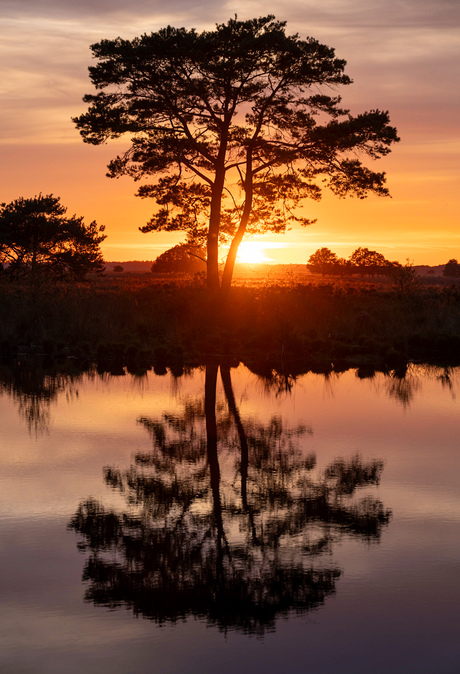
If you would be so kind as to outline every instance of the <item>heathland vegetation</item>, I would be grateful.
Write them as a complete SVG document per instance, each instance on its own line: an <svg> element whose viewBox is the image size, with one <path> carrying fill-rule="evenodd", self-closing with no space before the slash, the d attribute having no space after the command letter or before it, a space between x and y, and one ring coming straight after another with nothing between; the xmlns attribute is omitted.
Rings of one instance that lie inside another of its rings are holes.
<svg viewBox="0 0 460 674"><path fill-rule="evenodd" d="M160 372L166 367L179 368L213 359L242 360L261 370L284 369L292 373L314 369L322 371L362 365L387 369L404 366L409 360L455 362L460 361L460 286L446 280L443 284L398 286L388 280L344 279L335 280L312 276L309 283L298 283L290 276L282 282L232 288L227 301L217 303L200 280L160 280L148 275L131 276L114 272L111 276L91 279L84 284L41 280L40 284L0 279L0 353L3 360L22 359L31 356L70 360L75 363L96 362L100 368L121 373L124 366L137 371L153 366Z"/></svg>

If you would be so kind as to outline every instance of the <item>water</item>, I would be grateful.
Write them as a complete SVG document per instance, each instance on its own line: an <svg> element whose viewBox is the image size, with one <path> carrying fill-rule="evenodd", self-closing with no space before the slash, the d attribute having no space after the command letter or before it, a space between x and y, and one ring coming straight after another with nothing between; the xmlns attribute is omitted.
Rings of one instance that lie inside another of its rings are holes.
<svg viewBox="0 0 460 674"><path fill-rule="evenodd" d="M446 674L460 671L460 531L459 370L411 365L404 377L379 373L369 378L354 370L327 376L309 373L292 380L276 376L264 380L246 369L209 366L176 378L148 373L144 377L100 375L94 372L59 377L4 371L0 399L0 586L1 592L0 671L7 673L169 674L194 672L387 673L408 672Z"/></svg>

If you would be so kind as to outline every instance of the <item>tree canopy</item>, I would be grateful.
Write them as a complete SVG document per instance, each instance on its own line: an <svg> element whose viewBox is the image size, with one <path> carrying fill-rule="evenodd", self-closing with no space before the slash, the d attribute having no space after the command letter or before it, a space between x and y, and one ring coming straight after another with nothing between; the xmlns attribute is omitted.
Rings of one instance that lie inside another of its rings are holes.
<svg viewBox="0 0 460 674"><path fill-rule="evenodd" d="M327 274L333 273L338 262L338 256L325 246L311 255L307 264L307 268L313 273L321 273L323 276Z"/></svg>
<svg viewBox="0 0 460 674"><path fill-rule="evenodd" d="M205 260L205 250L197 246L193 246L189 244L181 244L167 250L156 258L152 264L151 271L155 273L184 273L193 274L205 271L206 267Z"/></svg>
<svg viewBox="0 0 460 674"><path fill-rule="evenodd" d="M97 64L89 68L91 79L98 92L84 96L89 111L73 119L86 142L97 145L130 133L131 147L110 162L108 176L117 177L126 174L137 180L154 176L157 182L140 186L138 196L155 198L159 208L142 231L186 231L188 243L206 243L208 288L226 292L230 286L238 247L245 233L282 232L292 223L311 224L297 209L305 198L320 199L323 185L329 187L337 196L354 195L362 199L370 193L388 195L384 173L369 170L359 158L377 159L389 153L391 145L398 140L396 129L389 124L389 113L375 109L354 116L343 106L336 89L352 82L344 72L346 61L336 58L334 50L312 38L286 34L285 23L270 15L245 21L234 18L210 31L170 27L132 39L103 40L91 46ZM221 280L219 276L219 247L223 243L230 244Z"/></svg>
<svg viewBox="0 0 460 674"><path fill-rule="evenodd" d="M105 230L94 221L85 226L82 218L75 215L71 217L66 216L67 209L60 203L60 198L49 195L40 195L27 199L22 197L9 203L0 203L0 263L5 264L10 275L29 273L34 279L40 270L59 276L70 276L80 279L90 272L103 272L104 266L99 244L107 237L101 233Z"/></svg>
<svg viewBox="0 0 460 674"><path fill-rule="evenodd" d="M382 254L376 251L370 250L367 248L359 247L350 255L350 260L353 266L356 267L360 274L373 276L384 272L385 269L394 265L387 260Z"/></svg>
<svg viewBox="0 0 460 674"><path fill-rule="evenodd" d="M445 265L443 272L443 276L450 277L460 277L460 265L456 259L450 259Z"/></svg>
<svg viewBox="0 0 460 674"><path fill-rule="evenodd" d="M358 247L350 256L348 260L342 258L338 258L336 254L324 246L316 251L308 258L307 267L311 273L335 275L354 274L358 273L362 276L391 275L394 270L402 267L401 263L388 261L381 253L362 247Z"/></svg>

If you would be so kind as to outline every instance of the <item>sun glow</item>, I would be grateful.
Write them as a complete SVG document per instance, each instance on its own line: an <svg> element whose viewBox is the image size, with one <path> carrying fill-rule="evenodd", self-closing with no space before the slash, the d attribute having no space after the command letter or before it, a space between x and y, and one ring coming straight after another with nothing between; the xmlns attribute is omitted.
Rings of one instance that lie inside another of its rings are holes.
<svg viewBox="0 0 460 674"><path fill-rule="evenodd" d="M268 257L265 253L266 253L267 244L262 241L243 241L239 247L237 258L237 262L255 264L273 262L273 258Z"/></svg>

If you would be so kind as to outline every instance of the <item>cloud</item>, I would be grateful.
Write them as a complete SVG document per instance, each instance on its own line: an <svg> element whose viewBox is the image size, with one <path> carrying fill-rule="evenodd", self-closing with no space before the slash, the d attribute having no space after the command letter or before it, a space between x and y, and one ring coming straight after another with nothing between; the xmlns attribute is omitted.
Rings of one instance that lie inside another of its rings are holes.
<svg viewBox="0 0 460 674"><path fill-rule="evenodd" d="M190 20L200 16L205 17L215 5L210 1L197 4L190 3L186 0L169 0L165 10L165 3L159 0L132 0L128 3L124 0L80 0L76 2L71 0L8 0L2 3L2 13L5 18L25 19L32 21L39 20L67 21L76 22L80 21L87 22L102 21L108 28L116 25L120 28L128 27L141 21L153 21L155 29L168 22L182 18L184 25L188 25ZM144 26L144 31L150 28Z"/></svg>
<svg viewBox="0 0 460 674"><path fill-rule="evenodd" d="M207 24L211 21L224 21L236 13L243 18L274 13L280 19L300 20L303 25L322 25L331 27L352 28L414 27L447 28L458 24L459 12L458 0L388 0L383 3L379 0L324 0L320 3L315 0L289 0L285 2L271 2L268 11L265 0L222 0L216 3L208 0L192 3L187 0L170 0L167 4L167 17L182 19L181 25L190 25L190 21ZM112 22L136 23L136 17L166 18L165 3L159 0L132 0L128 3L124 0L52 0L2 0L2 17L22 17L30 19L43 18L83 20L101 19Z"/></svg>
<svg viewBox="0 0 460 674"><path fill-rule="evenodd" d="M296 30L303 30L304 26L339 28L343 30L360 28L371 29L389 27L402 28L414 27L447 28L458 24L459 12L458 0L387 0L383 2L379 0L324 0L320 3L315 0L289 0L281 3L271 3L270 12L273 7L278 19L296 19ZM231 14L236 12L243 17L264 15L268 12L265 0L228 0L223 7ZM279 4L280 12L275 6Z"/></svg>

